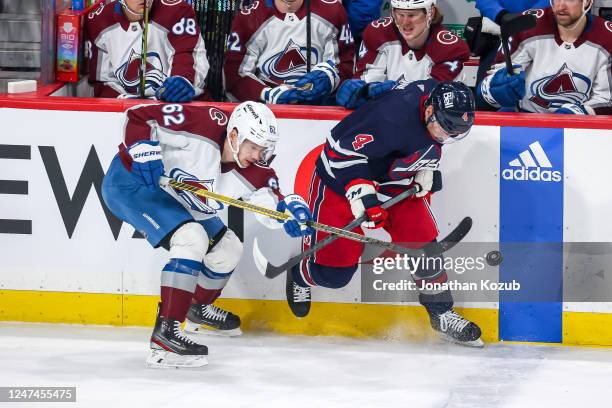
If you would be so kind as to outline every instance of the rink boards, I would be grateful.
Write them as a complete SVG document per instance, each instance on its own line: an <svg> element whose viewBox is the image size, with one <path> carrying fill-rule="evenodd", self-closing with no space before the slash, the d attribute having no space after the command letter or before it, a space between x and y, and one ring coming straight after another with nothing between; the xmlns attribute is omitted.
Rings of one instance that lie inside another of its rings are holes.
<svg viewBox="0 0 612 408"><path fill-rule="evenodd" d="M581 344L612 344L612 286L607 268L612 240L612 194L608 180L612 170L612 125L602 118L577 119L541 116L478 114L476 126L466 141L443 148L444 189L433 197L432 204L443 236L465 215L473 216L474 226L466 241L497 243L508 257L500 267L486 268L492 278L510 282L515 277L546 295L540 299L518 302L515 294L502 293L497 300L461 303L464 313L483 327L485 341L510 340ZM159 291L159 270L166 260L164 250L154 250L127 225L122 225L102 206L99 187L103 174L121 141L126 103L87 104L64 98L48 98L43 101L0 101L0 123L4 124L0 144L0 245L3 261L0 270L0 320L137 325L151 325ZM300 320L293 318L284 302L284 278L268 281L257 272L251 257L252 239L258 235L264 252L277 264L299 249L299 242L260 226L250 214L222 212L221 216L244 236L245 255L224 294L223 305L242 316L246 329L311 334L366 336L421 337L428 335L426 314L414 303L362 303L360 274L343 290L315 290L311 316ZM341 109L276 108L281 136L274 165L283 191L306 194L317 149L332 126L347 113ZM514 249L513 243L548 244L554 250L526 258Z"/></svg>

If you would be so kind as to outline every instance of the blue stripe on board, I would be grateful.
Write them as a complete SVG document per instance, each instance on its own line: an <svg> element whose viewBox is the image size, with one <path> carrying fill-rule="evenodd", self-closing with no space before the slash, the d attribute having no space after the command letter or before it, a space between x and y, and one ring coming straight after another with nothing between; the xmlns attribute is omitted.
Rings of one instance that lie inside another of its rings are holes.
<svg viewBox="0 0 612 408"><path fill-rule="evenodd" d="M504 256L504 261L500 266L500 282L520 282L521 290L513 292L500 292L499 336L501 340L552 342L562 342L563 242L563 152L564 140L563 129L541 129L502 127L500 141L500 249Z"/></svg>

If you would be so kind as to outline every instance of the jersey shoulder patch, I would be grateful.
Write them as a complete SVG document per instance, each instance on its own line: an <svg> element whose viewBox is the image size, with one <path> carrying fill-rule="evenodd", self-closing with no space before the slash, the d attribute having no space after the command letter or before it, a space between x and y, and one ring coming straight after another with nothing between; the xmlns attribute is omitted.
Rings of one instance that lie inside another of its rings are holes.
<svg viewBox="0 0 612 408"><path fill-rule="evenodd" d="M431 40L426 46L426 52L434 62L450 61L457 60L467 60L470 56L470 51L467 43L452 32L441 26L436 26L432 29Z"/></svg>
<svg viewBox="0 0 612 408"><path fill-rule="evenodd" d="M391 24L391 17L382 18L375 20L366 27L363 33L363 42L366 43L368 48L373 50L377 49L384 44L395 41L399 42L400 41L397 33L394 28L393 24Z"/></svg>
<svg viewBox="0 0 612 408"><path fill-rule="evenodd" d="M587 33L586 40L598 45L604 48L608 53L608 54L612 54L612 21L608 21L598 16L593 16L591 26L589 32Z"/></svg>
<svg viewBox="0 0 612 408"><path fill-rule="evenodd" d="M156 8L152 19L157 23L175 34L184 33L191 33L195 34L195 28L197 25L195 13L192 7L182 0L159 0L155 6ZM193 30L189 30L188 27L193 27Z"/></svg>
<svg viewBox="0 0 612 408"><path fill-rule="evenodd" d="M120 4L114 2L108 3L101 2L98 7L90 11L85 17L85 26L89 35L89 39L93 41L97 38L100 33L112 25L119 22L121 15ZM119 6L119 10L115 9Z"/></svg>

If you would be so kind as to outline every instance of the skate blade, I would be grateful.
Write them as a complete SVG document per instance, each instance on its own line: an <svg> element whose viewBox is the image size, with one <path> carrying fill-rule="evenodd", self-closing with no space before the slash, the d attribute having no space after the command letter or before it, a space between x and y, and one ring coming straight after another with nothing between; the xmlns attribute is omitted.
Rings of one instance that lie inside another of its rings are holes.
<svg viewBox="0 0 612 408"><path fill-rule="evenodd" d="M146 361L146 366L149 368L199 368L207 365L208 361L206 355L181 355L163 350L151 350L151 351Z"/></svg>
<svg viewBox="0 0 612 408"><path fill-rule="evenodd" d="M184 328L183 330L190 335L195 336L205 335L205 336L209 335L225 337L235 337L243 335L240 327L234 329L226 330L222 330L207 326L192 322L186 319Z"/></svg>
<svg viewBox="0 0 612 408"><path fill-rule="evenodd" d="M484 348L484 342L479 338L475 340L471 341L460 341L444 333L438 332L438 336L443 340L447 342L456 344L467 347L476 348Z"/></svg>

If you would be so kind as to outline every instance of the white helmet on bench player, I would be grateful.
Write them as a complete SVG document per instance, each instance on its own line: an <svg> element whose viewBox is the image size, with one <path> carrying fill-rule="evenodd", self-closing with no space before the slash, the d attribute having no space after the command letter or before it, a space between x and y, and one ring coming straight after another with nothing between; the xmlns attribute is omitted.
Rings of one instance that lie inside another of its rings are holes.
<svg viewBox="0 0 612 408"><path fill-rule="evenodd" d="M395 9L413 10L416 9L425 9L427 16L427 27L429 27L431 23L433 12L433 8L436 4L436 0L391 0L391 4L392 12L394 8ZM393 16L393 13L391 13L392 17L395 19Z"/></svg>
<svg viewBox="0 0 612 408"><path fill-rule="evenodd" d="M265 149L262 156L262 161L268 161L274 152L275 145L278 139L278 128L276 119L273 113L265 104L251 101L246 101L235 107L229 119L227 130L228 137L233 129L237 129L237 146L232 145L231 140L229 144L232 151L233 158L240 167L243 167L238 158L238 153L241 145L246 139Z"/></svg>
<svg viewBox="0 0 612 408"><path fill-rule="evenodd" d="M417 9L424 8L431 12L432 6L436 5L436 0L391 0L391 7L399 9Z"/></svg>

